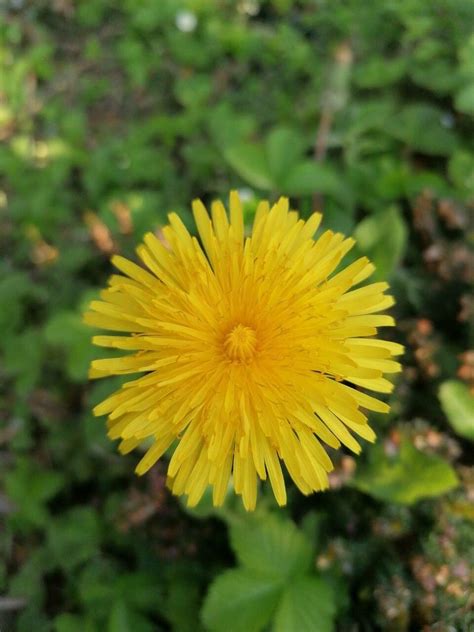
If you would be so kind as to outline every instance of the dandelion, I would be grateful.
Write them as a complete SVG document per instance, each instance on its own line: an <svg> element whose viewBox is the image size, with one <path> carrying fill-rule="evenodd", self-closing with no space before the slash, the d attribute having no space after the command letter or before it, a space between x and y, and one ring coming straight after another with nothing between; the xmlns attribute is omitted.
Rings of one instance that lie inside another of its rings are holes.
<svg viewBox="0 0 474 632"><path fill-rule="evenodd" d="M400 365L391 358L403 352L402 345L375 338L378 327L395 325L392 316L378 313L394 304L386 282L377 282L354 289L371 275L375 268L364 256L342 269L339 264L355 241L329 229L313 239L322 217L317 212L304 222L283 197L272 207L266 200L259 203L250 237L245 236L241 203L236 192L230 194L230 218L220 200L212 204L211 219L200 200L192 204L200 240L191 236L178 216L172 213L160 239L148 232L137 251L144 267L116 255L111 260L122 275L112 275L100 301L93 301L85 318L89 325L129 335L99 335L92 338L95 344L131 352L126 356L92 361L90 378L141 373L145 375L128 382L94 409L95 415L108 415L108 437L121 440L118 450L125 454L142 444L148 448L135 469L141 476L176 442L168 467L168 485L176 495L187 494L189 506L196 505L210 484L215 505L222 504L231 479L247 510L256 508L258 480L268 478L279 506L287 501L282 463L303 495L327 488L332 464L324 445L338 448L342 444L357 454L362 450L354 434L370 442L376 438L364 411L388 412L389 406L359 389L389 393L393 385L383 375L400 371Z"/></svg>

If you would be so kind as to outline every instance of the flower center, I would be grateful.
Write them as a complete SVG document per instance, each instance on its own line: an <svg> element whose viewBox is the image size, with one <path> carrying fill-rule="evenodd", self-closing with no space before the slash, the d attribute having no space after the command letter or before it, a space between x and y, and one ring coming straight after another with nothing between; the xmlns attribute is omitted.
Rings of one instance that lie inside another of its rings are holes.
<svg viewBox="0 0 474 632"><path fill-rule="evenodd" d="M245 325L239 324L234 327L226 336L224 342L224 348L229 358L233 361L237 361L246 362L251 360L255 354L256 350L257 337L254 329Z"/></svg>

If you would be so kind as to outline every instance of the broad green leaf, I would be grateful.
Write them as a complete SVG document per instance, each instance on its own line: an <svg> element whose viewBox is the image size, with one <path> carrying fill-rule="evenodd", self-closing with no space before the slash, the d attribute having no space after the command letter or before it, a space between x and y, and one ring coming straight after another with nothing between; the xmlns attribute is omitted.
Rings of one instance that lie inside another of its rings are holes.
<svg viewBox="0 0 474 632"><path fill-rule="evenodd" d="M449 422L459 436L474 440L474 397L470 392L468 387L462 382L458 380L449 380L442 383L439 390L439 396L443 410L447 417Z"/></svg>
<svg viewBox="0 0 474 632"><path fill-rule="evenodd" d="M252 572L277 578L291 577L303 574L310 568L313 560L313 550L310 540L296 526L291 520L270 514L259 516L247 516L240 520L231 523L230 532L231 545L240 563Z"/></svg>
<svg viewBox="0 0 474 632"><path fill-rule="evenodd" d="M277 184L282 181L295 164L299 163L304 152L306 143L303 137L294 130L290 128L280 127L272 131L268 136L265 143L266 160L273 181Z"/></svg>
<svg viewBox="0 0 474 632"><path fill-rule="evenodd" d="M281 591L281 583L273 578L260 576L248 569L234 569L225 572L214 580L205 599L201 614L204 625L211 632L260 632L269 622L277 605Z"/></svg>
<svg viewBox="0 0 474 632"><path fill-rule="evenodd" d="M445 460L435 455L426 454L418 450L408 441L404 439L397 454L393 457L385 455L383 446L379 444L371 447L369 451L369 459L367 463L360 466L353 481L355 487L381 500L403 504L412 504L424 498L435 497L447 492L459 485L455 471Z"/></svg>
<svg viewBox="0 0 474 632"><path fill-rule="evenodd" d="M227 147L224 151L224 157L232 168L247 182L251 185L263 190L272 190L274 186L267 162L263 146L257 144L245 143L240 143Z"/></svg>
<svg viewBox="0 0 474 632"><path fill-rule="evenodd" d="M443 125L444 112L431 104L420 103L407 106L397 114L388 119L384 126L385 131L405 143L414 150L431 155L446 155L454 151L457 145L457 138L453 131Z"/></svg>
<svg viewBox="0 0 474 632"><path fill-rule="evenodd" d="M363 254L367 255L376 266L376 270L373 276L374 279L387 279L402 258L406 247L407 237L407 229L400 210L396 207L390 207L386 211L372 215L359 223L354 233L358 248Z"/></svg>
<svg viewBox="0 0 474 632"><path fill-rule="evenodd" d="M322 578L313 576L304 576L296 579L285 588L274 618L273 632L331 632L333 628L333 623L336 612L335 596L331 585Z"/></svg>
<svg viewBox="0 0 474 632"><path fill-rule="evenodd" d="M279 185L279 189L285 193L293 196L308 195L315 192L324 193L330 193L337 196L338 189L345 185L330 165L307 160L294 165L282 179Z"/></svg>

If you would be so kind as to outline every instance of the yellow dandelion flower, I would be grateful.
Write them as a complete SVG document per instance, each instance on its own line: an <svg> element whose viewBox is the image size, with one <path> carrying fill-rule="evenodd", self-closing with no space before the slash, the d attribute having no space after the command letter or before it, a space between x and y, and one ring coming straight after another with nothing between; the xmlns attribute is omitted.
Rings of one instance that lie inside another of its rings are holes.
<svg viewBox="0 0 474 632"><path fill-rule="evenodd" d="M285 505L286 494L282 463L303 495L326 488L332 464L323 444L336 448L342 444L358 454L361 448L354 434L372 442L375 438L364 411L388 412L388 405L358 389L389 393L393 386L383 375L400 371L400 364L390 359L404 350L399 344L374 338L378 327L394 325L392 316L377 314L394 304L393 298L385 294L387 283L377 282L352 290L371 275L375 268L364 256L340 271L339 264L355 241L329 229L313 239L322 217L318 212L303 222L282 197L273 207L265 200L258 205L251 235L245 236L240 198L234 191L230 196L230 219L221 201L213 202L210 217L200 200L192 204L200 239L191 236L178 216L173 213L163 231L165 244L150 232L137 250L144 268L118 255L111 260L122 274L112 276L101 300L92 302L85 319L90 325L128 335L94 336L94 344L133 352L123 357L95 360L90 369L91 378L139 373L144 375L127 383L93 410L96 415L108 415L109 438L121 440L119 451L127 453L143 443L148 447L135 472L145 474L174 442L178 441L168 467L169 486L176 495L186 494L191 507L199 501L208 485L212 485L214 505L222 504L231 476L234 488L248 511L256 506L258 479L269 479L278 504Z"/></svg>

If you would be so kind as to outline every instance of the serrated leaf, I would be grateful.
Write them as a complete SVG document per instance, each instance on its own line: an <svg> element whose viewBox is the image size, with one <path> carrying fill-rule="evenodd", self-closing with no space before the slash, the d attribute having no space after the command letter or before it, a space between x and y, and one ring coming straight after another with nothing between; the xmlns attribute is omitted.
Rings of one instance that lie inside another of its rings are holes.
<svg viewBox="0 0 474 632"><path fill-rule="evenodd" d="M303 574L310 568L313 557L312 544L302 531L298 530L296 525L290 520L270 515L255 517L247 517L230 525L230 538L232 547L238 559L243 566L256 573L277 578L297 576Z"/></svg>
<svg viewBox="0 0 474 632"><path fill-rule="evenodd" d="M264 626L268 624L277 605L281 590L281 583L274 578L258 576L250 570L244 569L233 569L223 573L213 582L205 599L201 614L204 625L211 632L259 632Z"/></svg>
<svg viewBox="0 0 474 632"><path fill-rule="evenodd" d="M272 190L274 186L266 159L263 146L257 144L245 143L237 143L224 149L224 157L232 168L247 182L251 185L263 190Z"/></svg>
<svg viewBox="0 0 474 632"><path fill-rule="evenodd" d="M444 412L447 417L449 422L459 436L474 440L474 397L470 392L468 387L462 382L458 380L449 380L442 383L439 390L439 398Z"/></svg>
<svg viewBox="0 0 474 632"><path fill-rule="evenodd" d="M304 576L297 579L285 588L274 618L273 632L331 632L336 611L336 604L333 589L322 577Z"/></svg>
<svg viewBox="0 0 474 632"><path fill-rule="evenodd" d="M330 165L307 160L299 163L293 166L282 180L279 188L286 194L295 196L312 194L313 192L337 194L338 188L343 188L343 183L334 170Z"/></svg>
<svg viewBox="0 0 474 632"><path fill-rule="evenodd" d="M401 259L405 251L407 239L407 229L400 210L396 207L390 207L386 211L375 214L361 221L353 233L357 243L357 247L361 252L369 257L376 267L373 279L387 279Z"/></svg>
<svg viewBox="0 0 474 632"><path fill-rule="evenodd" d="M426 454L418 450L409 442L405 440L401 445L398 454L392 457L385 455L383 446L379 444L371 447L369 451L369 461L359 467L352 483L356 488L381 500L403 504L412 504L421 499L438 496L449 491L458 485L458 481L455 471L445 460L435 455Z"/></svg>

